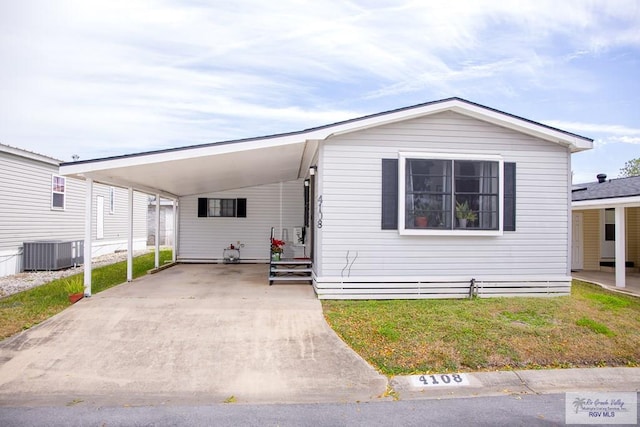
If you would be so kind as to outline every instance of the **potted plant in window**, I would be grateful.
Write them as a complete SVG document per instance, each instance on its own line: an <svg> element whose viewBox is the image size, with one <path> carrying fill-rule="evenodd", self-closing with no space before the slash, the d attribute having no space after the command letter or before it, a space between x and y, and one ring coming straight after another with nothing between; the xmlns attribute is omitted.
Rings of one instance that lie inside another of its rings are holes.
<svg viewBox="0 0 640 427"><path fill-rule="evenodd" d="M65 280L64 285L65 290L68 295L69 301L73 304L75 303L84 297L84 286L83 281L81 275L77 275L69 277Z"/></svg>
<svg viewBox="0 0 640 427"><path fill-rule="evenodd" d="M460 228L466 228L468 221L474 222L477 218L477 214L469 207L468 201L462 202L464 203L456 202L456 215Z"/></svg>
<svg viewBox="0 0 640 427"><path fill-rule="evenodd" d="M281 259L281 255L283 251L283 247L286 243L284 241L273 238L271 240L271 255L272 261L280 261Z"/></svg>
<svg viewBox="0 0 640 427"><path fill-rule="evenodd" d="M427 215L428 211L428 205L425 201L421 199L416 199L414 207L414 224L416 228L426 228L428 225L428 219Z"/></svg>

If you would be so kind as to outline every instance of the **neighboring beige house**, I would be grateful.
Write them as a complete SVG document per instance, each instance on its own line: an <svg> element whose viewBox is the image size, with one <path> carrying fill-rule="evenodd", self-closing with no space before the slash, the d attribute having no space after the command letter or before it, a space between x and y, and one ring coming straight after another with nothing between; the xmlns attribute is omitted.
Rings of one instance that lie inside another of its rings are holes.
<svg viewBox="0 0 640 427"><path fill-rule="evenodd" d="M54 242L83 241L85 233L85 186L83 180L59 175L60 160L6 145L0 144L0 207L0 277L19 273L25 269L23 254L25 242L47 243L36 247L43 250L34 256L48 256L46 251ZM128 190L115 186L96 184L92 197L93 212L92 229L93 240L90 254L94 257L127 248L128 225ZM147 196L141 193L134 193L134 249L146 248L146 208ZM74 246L74 259L82 259L83 250ZM36 265L52 266L56 263L31 263L25 267Z"/></svg>
<svg viewBox="0 0 640 427"><path fill-rule="evenodd" d="M625 272L637 272L640 265L640 176L614 179L607 179L606 175L600 174L595 182L573 185L572 194L572 270L599 271L616 271L616 286L625 287Z"/></svg>

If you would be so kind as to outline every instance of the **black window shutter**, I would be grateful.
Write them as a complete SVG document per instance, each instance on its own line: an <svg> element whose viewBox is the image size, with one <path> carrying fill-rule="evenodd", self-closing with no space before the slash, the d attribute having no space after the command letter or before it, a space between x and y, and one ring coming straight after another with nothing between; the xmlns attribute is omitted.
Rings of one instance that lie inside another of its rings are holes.
<svg viewBox="0 0 640 427"><path fill-rule="evenodd" d="M207 217L208 209L208 199L206 198L198 198L198 217Z"/></svg>
<svg viewBox="0 0 640 427"><path fill-rule="evenodd" d="M505 231L516 231L516 163L510 163L504 162L504 206L503 229Z"/></svg>
<svg viewBox="0 0 640 427"><path fill-rule="evenodd" d="M398 159L382 159L382 210L381 229L398 229Z"/></svg>
<svg viewBox="0 0 640 427"><path fill-rule="evenodd" d="M237 211L237 217L241 217L243 218L247 216L246 211L246 198L238 198L237 201L237 207L236 205Z"/></svg>

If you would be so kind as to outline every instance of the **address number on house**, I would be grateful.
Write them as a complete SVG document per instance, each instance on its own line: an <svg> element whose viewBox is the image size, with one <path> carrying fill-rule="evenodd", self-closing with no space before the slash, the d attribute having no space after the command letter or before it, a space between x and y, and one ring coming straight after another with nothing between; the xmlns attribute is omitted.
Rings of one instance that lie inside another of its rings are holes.
<svg viewBox="0 0 640 427"><path fill-rule="evenodd" d="M459 386L464 386L469 385L469 380L466 374L434 374L432 375L417 375L411 376L411 382L414 387L436 387Z"/></svg>

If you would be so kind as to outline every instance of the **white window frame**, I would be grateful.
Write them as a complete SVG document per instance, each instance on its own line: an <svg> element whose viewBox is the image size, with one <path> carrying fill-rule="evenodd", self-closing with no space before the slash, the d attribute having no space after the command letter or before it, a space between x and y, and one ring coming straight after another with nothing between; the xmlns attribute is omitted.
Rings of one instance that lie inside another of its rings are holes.
<svg viewBox="0 0 640 427"><path fill-rule="evenodd" d="M51 210L55 210L64 211L66 208L66 188L67 190L66 181L66 177L58 175L52 175L51 184L51 188L50 186L51 192ZM63 199L62 207L54 206L54 195L61 194ZM56 179L62 179L63 187L63 191L55 191L56 186L55 183Z"/></svg>
<svg viewBox="0 0 640 427"><path fill-rule="evenodd" d="M207 216L214 218L237 218L237 198L207 198ZM223 211L223 203L227 202L229 201L233 201L233 215L222 215ZM215 215L214 210L214 206L217 201L220 205L220 215Z"/></svg>
<svg viewBox="0 0 640 427"><path fill-rule="evenodd" d="M504 189L504 161L501 155L446 153L416 152L399 152L398 157L398 231L400 235L464 236L503 236ZM498 229L494 230L458 229L449 229L445 230L431 229L414 229L405 227L405 218L406 208L405 204L406 188L406 163L407 159L463 160L488 161L499 162L498 171L499 175L498 184Z"/></svg>
<svg viewBox="0 0 640 427"><path fill-rule="evenodd" d="M109 187L109 212L110 214L114 214L115 212L115 188L113 187Z"/></svg>

